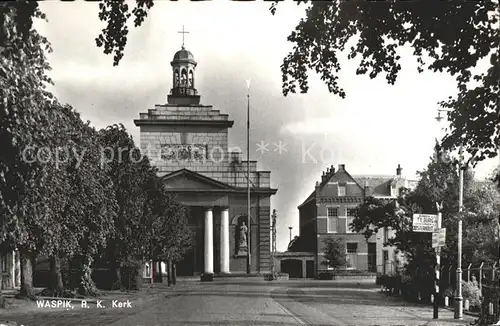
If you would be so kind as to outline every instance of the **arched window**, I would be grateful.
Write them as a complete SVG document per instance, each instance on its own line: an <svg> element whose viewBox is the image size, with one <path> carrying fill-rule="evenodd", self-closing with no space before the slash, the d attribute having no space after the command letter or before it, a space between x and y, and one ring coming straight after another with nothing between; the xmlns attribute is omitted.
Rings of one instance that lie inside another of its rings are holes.
<svg viewBox="0 0 500 326"><path fill-rule="evenodd" d="M181 71L181 86L184 87L187 85L187 74L186 69L183 68Z"/></svg>
<svg viewBox="0 0 500 326"><path fill-rule="evenodd" d="M179 72L177 68L174 73L174 87L178 87L179 85Z"/></svg>
<svg viewBox="0 0 500 326"><path fill-rule="evenodd" d="M190 70L189 73L189 87L194 87L194 75L192 70Z"/></svg>

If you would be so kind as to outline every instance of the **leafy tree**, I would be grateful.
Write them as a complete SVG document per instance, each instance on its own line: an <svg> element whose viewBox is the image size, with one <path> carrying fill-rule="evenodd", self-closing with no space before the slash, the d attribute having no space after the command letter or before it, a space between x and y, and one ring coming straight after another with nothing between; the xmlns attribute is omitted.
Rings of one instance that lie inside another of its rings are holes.
<svg viewBox="0 0 500 326"><path fill-rule="evenodd" d="M169 261L177 262L182 260L186 252L192 248L194 234L188 225L187 210L182 204L176 201L172 195L168 193L162 185L159 191L160 195L156 203L155 212L153 219L153 232L152 237L153 241L152 260Z"/></svg>
<svg viewBox="0 0 500 326"><path fill-rule="evenodd" d="M23 157L23 151L27 143L40 148L46 144L52 133L47 121L49 117L46 108L52 97L46 90L46 86L51 82L46 73L49 67L43 50L51 51L46 39L33 29L31 18L45 18L37 8L37 4L27 1L0 3L0 77L0 144L2 151L0 158L0 211L2 215L0 222L0 246L5 249L19 248L21 259L21 295L33 297L31 260L36 247L37 239L31 227L46 218L47 212L35 201L36 193L44 188L43 184L46 173L39 162L27 162Z"/></svg>
<svg viewBox="0 0 500 326"><path fill-rule="evenodd" d="M156 173L151 166L147 157L142 157L140 151L135 145L133 140L122 124L107 127L99 132L100 143L106 156L105 160L109 176L112 180L114 185L114 196L117 200L118 208L117 214L114 220L114 234L108 239L106 252L116 275L115 288L123 288L121 277L121 266L137 259L142 260L147 253L147 248L143 244L150 243L151 225L147 219L145 208L149 201L147 186L151 179L157 178Z"/></svg>
<svg viewBox="0 0 500 326"><path fill-rule="evenodd" d="M341 68L338 58L339 54L349 49L348 59L361 59L356 74L368 74L373 79L382 73L390 84L394 84L401 69L399 50L406 45L411 47L419 65L418 71L422 72L426 68L434 72L445 71L456 78L458 94L439 104L443 107L453 110L448 116L450 123L450 132L443 138L443 144L447 149L463 145L469 153L478 153L477 160L496 156L500 139L500 110L498 104L500 89L498 83L500 72L500 34L498 26L500 11L498 1L433 2L431 6L421 1L400 1L379 2L371 1L338 1L334 2L304 1L309 3L305 16L287 38L294 46L281 65L283 80L283 94L295 93L298 87L303 94L308 91L308 71L314 71L319 74L331 92L343 98L347 95L339 84L338 79ZM472 72L483 58L489 65L485 71ZM273 14L276 10L275 4L271 9Z"/></svg>
<svg viewBox="0 0 500 326"><path fill-rule="evenodd" d="M102 154L97 131L87 123L83 123L77 115L72 115L75 120L76 134L72 147L79 153L84 153L79 161L73 161L73 177L71 181L72 189L71 205L67 209L67 215L73 214L76 224L67 230L80 230L79 241L79 250L76 257L80 279L79 292L85 295L96 295L96 289L91 277L93 261L98 252L104 248L108 239L112 235L114 228L113 222L117 213L117 206L114 194L114 185L107 173L108 167L102 163Z"/></svg>
<svg viewBox="0 0 500 326"><path fill-rule="evenodd" d="M324 256L326 260L326 265L336 270L340 267L345 267L347 262L346 255L346 250L344 244L342 243L342 239L333 239L329 238L324 240L325 245L324 252Z"/></svg>

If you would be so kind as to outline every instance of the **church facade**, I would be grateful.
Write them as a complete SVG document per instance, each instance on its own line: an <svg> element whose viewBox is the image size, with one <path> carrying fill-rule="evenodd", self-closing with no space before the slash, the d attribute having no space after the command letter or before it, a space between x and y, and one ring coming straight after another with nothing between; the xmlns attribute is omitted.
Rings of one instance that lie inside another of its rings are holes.
<svg viewBox="0 0 500 326"><path fill-rule="evenodd" d="M195 87L195 71L197 64L192 54L183 47L175 54L171 63L172 69L172 88L166 104L158 105L144 113L133 122L140 128L140 144L141 152L146 154L157 168L166 188L176 195L177 200L189 208L189 224L195 235L192 250L185 255L184 259L176 264L177 276L192 276L210 274L245 273L247 269L247 253L250 249L251 262L250 267L252 273L268 273L271 267L270 246L270 197L278 192L270 184L270 171L258 171L256 161L250 161L250 225L248 225L247 206L247 162L242 160L241 150L234 150L228 147L228 130L234 125L227 114L223 114L212 106L200 104L200 97Z"/></svg>

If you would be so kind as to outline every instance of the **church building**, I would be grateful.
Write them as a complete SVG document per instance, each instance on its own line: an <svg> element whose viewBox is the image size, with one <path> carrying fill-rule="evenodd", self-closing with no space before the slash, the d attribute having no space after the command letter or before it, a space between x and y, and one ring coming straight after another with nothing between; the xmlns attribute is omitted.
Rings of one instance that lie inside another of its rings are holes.
<svg viewBox="0 0 500 326"><path fill-rule="evenodd" d="M250 161L250 189L251 195L250 226L247 222L247 162L242 160L242 151L234 151L228 147L228 130L234 125L227 114L223 114L209 105L202 105L196 87L195 71L197 64L191 52L185 49L184 44L171 61L173 85L166 104L157 105L146 113L140 113L140 118L133 121L140 129L140 148L158 169L164 184L189 211L189 224L194 231L195 237L192 250L186 254L184 260L176 264L178 276L189 276L237 273L245 273L247 269L247 253L250 249L251 262L250 267L252 273L268 273L271 267L270 250L270 197L278 191L270 186L270 171L258 171L256 161Z"/></svg>

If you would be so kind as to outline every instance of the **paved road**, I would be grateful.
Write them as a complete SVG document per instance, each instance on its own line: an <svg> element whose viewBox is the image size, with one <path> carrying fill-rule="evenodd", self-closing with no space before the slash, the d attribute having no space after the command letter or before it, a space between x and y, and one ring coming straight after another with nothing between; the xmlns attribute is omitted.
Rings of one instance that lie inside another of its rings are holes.
<svg viewBox="0 0 500 326"><path fill-rule="evenodd" d="M281 325L364 325L368 326L413 325L465 325L466 323L453 320L451 312L441 309L441 318L438 322L432 320L432 308L427 306L409 306L396 299L377 292L372 285L355 283L350 285L332 282L316 281L281 282L277 283L235 280L204 284L196 284L173 291L171 290L157 301L138 307L111 308L109 303L103 303L107 308L76 309L65 311L45 311L35 312L25 315L0 316L0 320L8 320L31 326L86 325L141 326L163 325L167 326L226 325L236 326L243 325L253 325L257 326L270 325L276 326Z"/></svg>

